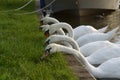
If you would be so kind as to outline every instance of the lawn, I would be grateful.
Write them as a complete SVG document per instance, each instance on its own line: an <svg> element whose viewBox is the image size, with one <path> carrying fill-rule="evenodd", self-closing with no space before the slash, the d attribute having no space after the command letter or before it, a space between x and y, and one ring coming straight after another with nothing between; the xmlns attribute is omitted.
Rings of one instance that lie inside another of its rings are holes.
<svg viewBox="0 0 120 80"><path fill-rule="evenodd" d="M42 55L44 52L45 45L44 44L45 38L43 34L38 28L39 25L38 18L36 14L24 15L16 15L16 14L24 12L27 12L35 10L35 2L33 1L30 5L19 11L15 12L11 12L5 13L1 12L1 11L14 9L19 7L26 3L26 2L30 0L0 0L0 80L77 80L77 79L70 69L67 67L67 63L64 58L66 58L61 54L55 54L42 61L40 60L39 60Z"/></svg>

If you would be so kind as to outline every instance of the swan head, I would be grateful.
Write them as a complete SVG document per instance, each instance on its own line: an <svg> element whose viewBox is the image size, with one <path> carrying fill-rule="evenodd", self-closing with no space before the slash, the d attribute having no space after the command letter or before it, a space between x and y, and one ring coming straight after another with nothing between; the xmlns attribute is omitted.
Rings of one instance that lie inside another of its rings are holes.
<svg viewBox="0 0 120 80"><path fill-rule="evenodd" d="M49 35L58 34L59 33L58 30L60 30L62 28L66 29L66 28L68 28L72 30L72 28L71 25L68 24L68 23L61 22L61 23L55 23L55 24L49 25L49 28L44 29L46 30L45 33L49 34ZM67 27L65 28L65 27Z"/></svg>
<svg viewBox="0 0 120 80"><path fill-rule="evenodd" d="M53 36L51 36L47 38L45 42L46 45L49 45L50 44L52 40L50 39L57 39L55 38L50 38Z"/></svg>
<svg viewBox="0 0 120 80"><path fill-rule="evenodd" d="M59 46L60 45L58 45L54 43L51 44L50 44L45 48L45 52L41 58L42 59L48 56L48 55L52 55L50 54L57 52L57 50Z"/></svg>
<svg viewBox="0 0 120 80"><path fill-rule="evenodd" d="M59 34L58 27L50 25L43 25L41 26L40 27L40 28L43 32L44 30L44 35L47 37L54 34Z"/></svg>
<svg viewBox="0 0 120 80"><path fill-rule="evenodd" d="M44 33L46 37L47 37L54 34L58 34L59 33L58 30L63 26L67 26L63 24L65 23L54 23L56 24L49 25L48 24L46 28L44 25L44 29L41 29L45 31Z"/></svg>
<svg viewBox="0 0 120 80"><path fill-rule="evenodd" d="M49 29L50 25L43 25L39 27L41 28L40 29L45 32L45 31Z"/></svg>
<svg viewBox="0 0 120 80"><path fill-rule="evenodd" d="M61 35L52 35L46 39L45 44L48 45L51 43L55 42L61 39L60 38L59 36Z"/></svg>
<svg viewBox="0 0 120 80"><path fill-rule="evenodd" d="M39 28L43 31L44 31L44 35L47 37L50 35L49 32L50 25L43 25Z"/></svg>
<svg viewBox="0 0 120 80"><path fill-rule="evenodd" d="M46 25L46 24L50 25L55 23L59 23L60 22L56 19L55 18L46 16L47 17L42 18L40 21L42 25Z"/></svg>

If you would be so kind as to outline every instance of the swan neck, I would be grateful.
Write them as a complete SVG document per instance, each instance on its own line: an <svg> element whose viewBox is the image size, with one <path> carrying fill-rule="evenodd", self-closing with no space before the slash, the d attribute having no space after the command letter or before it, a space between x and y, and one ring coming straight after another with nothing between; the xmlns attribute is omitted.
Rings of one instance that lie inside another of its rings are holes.
<svg viewBox="0 0 120 80"><path fill-rule="evenodd" d="M63 40L69 42L70 46L71 44L74 50L75 49L80 52L80 49L77 43L76 42L76 41L69 37L66 37L61 39L65 39Z"/></svg>
<svg viewBox="0 0 120 80"><path fill-rule="evenodd" d="M60 24L60 27L66 30L67 30L69 37L74 38L74 35L73 30L71 25L66 24L64 25L63 23L62 27Z"/></svg>
<svg viewBox="0 0 120 80"><path fill-rule="evenodd" d="M96 75L98 74L98 69L91 65L87 60L83 55L81 55L83 54L78 51L77 50L66 47L59 47L59 51L62 52L66 53L71 54L85 67L91 74Z"/></svg>
<svg viewBox="0 0 120 80"><path fill-rule="evenodd" d="M64 31L61 29L59 29L58 32L58 34L63 35L65 35Z"/></svg>
<svg viewBox="0 0 120 80"><path fill-rule="evenodd" d="M68 46L72 46L72 48L78 50L76 51L80 51L79 45L77 44L75 40L67 36L63 35L52 35L54 36L49 39L52 39L51 42L52 43L56 42L55 43L59 42L63 42L63 44Z"/></svg>
<svg viewBox="0 0 120 80"><path fill-rule="evenodd" d="M54 18L55 19L50 20L55 23L59 23L59 21L58 20Z"/></svg>

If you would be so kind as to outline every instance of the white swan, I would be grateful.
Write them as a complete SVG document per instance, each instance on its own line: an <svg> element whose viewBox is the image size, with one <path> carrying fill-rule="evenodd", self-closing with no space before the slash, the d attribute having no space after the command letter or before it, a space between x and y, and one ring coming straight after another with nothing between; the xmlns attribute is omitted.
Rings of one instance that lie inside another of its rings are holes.
<svg viewBox="0 0 120 80"><path fill-rule="evenodd" d="M58 43L63 42L64 45L66 45L65 42L68 42L73 48L74 49L75 49L81 52L85 57L89 56L96 51L104 47L116 45L120 46L120 44L115 44L108 41L97 41L89 43L79 48L78 43L77 45L76 41L69 37L64 35L52 35L46 39L45 43L48 45L52 43Z"/></svg>
<svg viewBox="0 0 120 80"><path fill-rule="evenodd" d="M117 28L113 29L113 30L106 33L90 33L83 36L76 40L80 47L81 46L82 46L87 43L95 41L100 41L101 39L101 41L105 40L109 40L115 36L113 35L115 35L117 30L119 29ZM45 36L47 34L51 35L55 33L55 32L61 28L63 28L67 30L70 37L74 38L74 35L71 25L70 25L66 23L54 23L56 24L48 25L43 25L45 28L45 26L49 28L47 29L45 29ZM51 27L48 27L49 26Z"/></svg>
<svg viewBox="0 0 120 80"><path fill-rule="evenodd" d="M62 52L70 54L73 54L77 59L77 60L81 62L84 66L94 77L99 78L120 78L120 58L114 58L107 61L101 64L100 66L96 67L92 66L85 58L80 52L74 49L71 49L71 48L56 44L52 43L53 44L48 45L45 50L45 54L41 57L43 58L49 55L50 54L57 52Z"/></svg>
<svg viewBox="0 0 120 80"><path fill-rule="evenodd" d="M55 34L57 30L61 29L61 28L66 30L68 32L68 36L74 38L74 33L72 28L70 24L62 22L61 23L57 23L50 25L42 25L43 29L44 31L45 29L45 34L51 35ZM62 32L61 32L62 34L64 33ZM57 27L56 28L56 26L57 26ZM46 27L47 27L47 28L46 29Z"/></svg>
<svg viewBox="0 0 120 80"><path fill-rule="evenodd" d="M78 44L80 47L88 43L96 41L101 41L110 40L115 36L117 31L119 28L119 27L116 28L106 33L93 33L87 34L83 36L76 40Z"/></svg>
<svg viewBox="0 0 120 80"><path fill-rule="evenodd" d="M101 33L105 32L108 27L108 26L105 27L101 29L97 30L94 28L88 25L86 26L83 25L78 27L74 29L73 28L74 36L75 41L76 40L80 37L86 34L91 33Z"/></svg>
<svg viewBox="0 0 120 80"><path fill-rule="evenodd" d="M91 54L90 56L86 57L86 58L89 62L90 64L97 65L102 63L110 59L120 57L120 47L119 46L111 45L106 47L105 47L98 50Z"/></svg>
<svg viewBox="0 0 120 80"><path fill-rule="evenodd" d="M53 35L49 36L46 40L45 43L48 45L52 43L57 43L61 44L62 41L62 44L66 46L66 42L72 46L72 48L77 50L80 51L80 49L75 40L72 38L65 35Z"/></svg>
<svg viewBox="0 0 120 80"><path fill-rule="evenodd" d="M83 25L79 26L74 29L73 28L74 36L75 41L76 40L80 37L86 34L96 32L101 32L101 33L106 31L108 27L108 26L105 27L98 30L97 30L93 27L89 25ZM51 17L45 17L41 19L42 23L46 25L46 24L51 25L52 23L55 24L53 23L58 23L60 22L56 19ZM41 28L43 28L42 26ZM57 27L57 26L56 25L56 27Z"/></svg>
<svg viewBox="0 0 120 80"><path fill-rule="evenodd" d="M96 42L92 42L84 45L85 46L80 47L80 50L82 54L86 57L89 56L96 51L104 47L106 47L112 45L110 46L115 45L119 47L120 47L120 44L110 43L112 42L106 41L94 41Z"/></svg>
<svg viewBox="0 0 120 80"><path fill-rule="evenodd" d="M61 35L65 35L65 32L61 29L57 30L53 33L49 33L48 35L49 30L47 29L49 29L49 25L42 25L41 27L44 32L45 36L48 37L50 35L56 34Z"/></svg>
<svg viewBox="0 0 120 80"><path fill-rule="evenodd" d="M103 43L104 46L103 46L103 48L102 48L102 44L101 45L99 44L95 46L94 44L93 48L94 50L92 50L92 51L90 50L91 48L86 49L88 51L89 54L89 51L91 51L91 53L90 53L91 55L90 55L87 57L87 59L91 64L96 65L100 64L107 60L111 59L111 58L114 58L114 57L119 57L120 55L119 53L120 52L120 47L118 47L117 45L111 43L106 41L104 41L103 42L102 41L100 43ZM46 41L49 44L49 43L52 43L53 41L56 41L56 42L60 40L62 40L62 41L68 41L70 44L72 44L72 47L74 45L74 48L76 48L77 47L77 49L75 49L79 51L78 49L79 49L79 47L78 47L77 43L74 40L71 39L71 41L66 39L70 39L69 37L68 38L66 37L65 39L64 37L61 36L61 39L59 37L57 37L58 35L54 35L54 36L50 37ZM83 48L82 49L80 48L80 52L82 51L83 53L81 54L86 55L86 53L85 53L86 51L85 51L85 47ZM99 58L99 61L98 61ZM105 45L105 44L107 44ZM99 47L99 46L101 46ZM93 53L92 52L93 51ZM60 36L60 35L59 36ZM56 36L56 37L55 37ZM64 39L63 38L64 38ZM99 43L99 42L98 43ZM96 43L97 44L97 43ZM77 46L76 45L77 45ZM92 45L91 45L92 46ZM76 47L75 47L76 46ZM88 50L89 49L89 50ZM98 56L99 55L99 56Z"/></svg>

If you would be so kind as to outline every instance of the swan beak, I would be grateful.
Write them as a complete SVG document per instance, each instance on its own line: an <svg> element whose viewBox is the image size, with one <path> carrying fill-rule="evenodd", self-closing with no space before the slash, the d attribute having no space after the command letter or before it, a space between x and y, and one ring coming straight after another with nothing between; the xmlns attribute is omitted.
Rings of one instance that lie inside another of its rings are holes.
<svg viewBox="0 0 120 80"><path fill-rule="evenodd" d="M43 34L47 37L49 37L49 31L47 31Z"/></svg>
<svg viewBox="0 0 120 80"><path fill-rule="evenodd" d="M41 58L41 60L42 60L48 56L49 55L48 51L45 51L45 52Z"/></svg>
<svg viewBox="0 0 120 80"><path fill-rule="evenodd" d="M47 40L46 42L45 40L45 44L46 46L49 45L49 41L51 40Z"/></svg>

